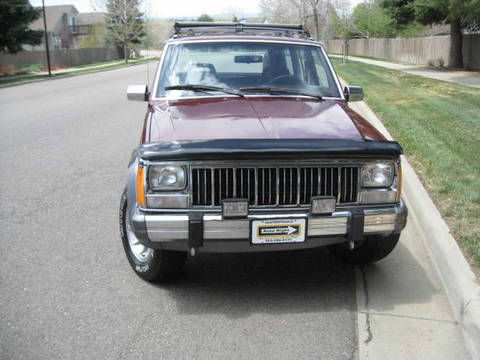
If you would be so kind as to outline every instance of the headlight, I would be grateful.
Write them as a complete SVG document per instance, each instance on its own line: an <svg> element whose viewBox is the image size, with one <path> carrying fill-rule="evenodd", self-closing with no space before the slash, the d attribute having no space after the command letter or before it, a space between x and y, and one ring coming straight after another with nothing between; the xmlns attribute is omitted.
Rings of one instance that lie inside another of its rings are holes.
<svg viewBox="0 0 480 360"><path fill-rule="evenodd" d="M186 176L184 167L180 166L172 165L163 165L161 166L151 166L149 169L149 185L150 189L154 190L181 190L185 188L186 184Z"/></svg>
<svg viewBox="0 0 480 360"><path fill-rule="evenodd" d="M391 163L376 163L372 164L367 164L362 167L361 178L363 187L389 187L392 185L394 176L394 165Z"/></svg>

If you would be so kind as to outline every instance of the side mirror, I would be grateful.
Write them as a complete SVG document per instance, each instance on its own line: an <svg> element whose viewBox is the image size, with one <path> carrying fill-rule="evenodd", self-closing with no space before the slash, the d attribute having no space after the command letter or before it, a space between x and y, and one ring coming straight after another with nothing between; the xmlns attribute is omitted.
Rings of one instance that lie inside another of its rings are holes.
<svg viewBox="0 0 480 360"><path fill-rule="evenodd" d="M361 101L364 99L364 92L362 87L358 86L346 86L344 90L345 99L350 102Z"/></svg>
<svg viewBox="0 0 480 360"><path fill-rule="evenodd" d="M147 85L129 85L127 89L127 98L128 100L139 101L147 101L148 99L149 94Z"/></svg>

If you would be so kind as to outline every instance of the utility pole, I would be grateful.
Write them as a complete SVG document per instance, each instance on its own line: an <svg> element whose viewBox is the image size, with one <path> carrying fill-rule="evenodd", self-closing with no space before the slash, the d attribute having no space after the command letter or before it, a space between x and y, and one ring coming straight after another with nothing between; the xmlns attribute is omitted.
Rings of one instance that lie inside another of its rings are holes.
<svg viewBox="0 0 480 360"><path fill-rule="evenodd" d="M47 59L48 73L50 77L51 75L51 68L50 57L48 40L47 25L46 20L46 16L45 5L44 0L42 0L42 7L43 17L44 27L45 41L46 55Z"/></svg>

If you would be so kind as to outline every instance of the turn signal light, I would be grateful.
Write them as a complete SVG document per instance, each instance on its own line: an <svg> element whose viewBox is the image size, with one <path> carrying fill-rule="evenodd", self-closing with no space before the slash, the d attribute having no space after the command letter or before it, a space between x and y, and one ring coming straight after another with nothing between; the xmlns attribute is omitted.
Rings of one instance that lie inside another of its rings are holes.
<svg viewBox="0 0 480 360"><path fill-rule="evenodd" d="M145 176L144 171L145 171L143 166L139 165L137 171L136 186L137 200L137 204L140 206L144 207L146 203L145 198Z"/></svg>
<svg viewBox="0 0 480 360"><path fill-rule="evenodd" d="M403 182L403 176L401 164L399 161L397 168L398 172L398 178L397 197L397 201L398 203L401 199L402 190Z"/></svg>

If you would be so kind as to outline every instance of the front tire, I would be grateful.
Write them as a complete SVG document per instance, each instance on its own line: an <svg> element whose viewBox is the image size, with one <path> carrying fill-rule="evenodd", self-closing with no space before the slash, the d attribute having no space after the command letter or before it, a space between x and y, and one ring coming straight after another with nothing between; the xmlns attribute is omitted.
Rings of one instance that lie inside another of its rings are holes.
<svg viewBox="0 0 480 360"><path fill-rule="evenodd" d="M384 258L393 251L399 240L400 234L393 234L387 237L381 236L369 236L364 239L364 241L359 244L351 251L345 244L338 244L330 246L329 249L335 256L348 263L358 265L362 265L376 262Z"/></svg>
<svg viewBox="0 0 480 360"><path fill-rule="evenodd" d="M188 255L184 252L170 251L150 248L142 244L135 235L131 226L129 217L127 213L128 206L127 201L126 191L124 191L121 198L120 205L119 218L120 232L124 249L128 260L135 273L143 279L150 282L157 282L165 280L179 272L182 268Z"/></svg>

